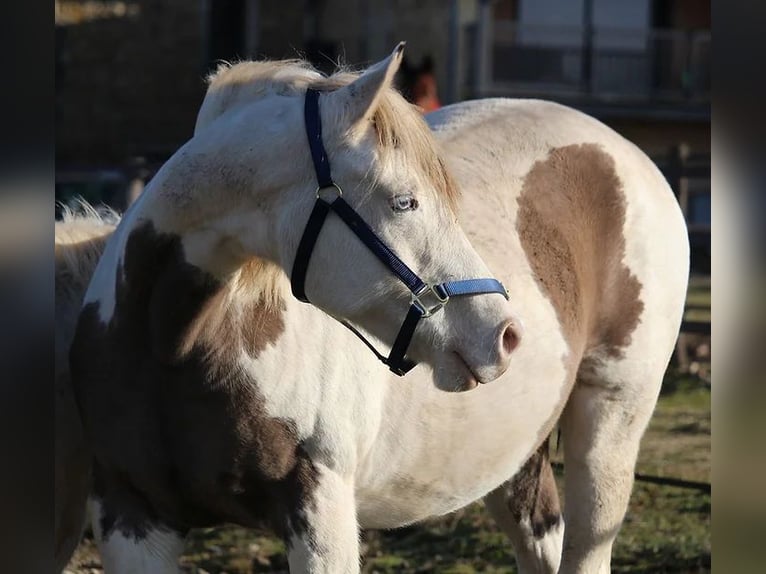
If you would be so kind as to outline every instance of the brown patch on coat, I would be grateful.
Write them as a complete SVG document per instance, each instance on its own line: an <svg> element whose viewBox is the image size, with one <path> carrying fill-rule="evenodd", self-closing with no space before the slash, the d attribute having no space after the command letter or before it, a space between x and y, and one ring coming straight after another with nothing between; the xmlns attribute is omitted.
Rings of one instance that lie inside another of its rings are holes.
<svg viewBox="0 0 766 574"><path fill-rule="evenodd" d="M290 421L268 417L263 400L251 378L236 364L241 348L254 355L279 337L284 329L279 310L228 301L227 286L185 261L179 237L159 233L148 223L132 231L125 248L122 279L117 284L114 316L107 326L99 320L97 301L83 307L71 352L72 376L83 420L95 457L94 490L104 506L102 524L107 532L117 528L127 536L144 537L148 528L158 525L184 532L189 528L232 522L247 526L269 525L279 532L302 527L300 510L310 503L318 476Z"/></svg>
<svg viewBox="0 0 766 574"><path fill-rule="evenodd" d="M520 522L525 518L529 519L535 538L541 538L561 520L561 510L555 480L549 458L549 441L547 438L540 447L527 461L511 480L508 486L508 507L516 522Z"/></svg>
<svg viewBox="0 0 766 574"><path fill-rule="evenodd" d="M640 298L641 284L624 264L625 240L623 234L626 204L621 181L616 173L614 159L596 144L579 144L552 149L546 159L536 162L526 176L518 203L519 207L517 227L522 245L538 282L552 302L575 361L590 349L602 346L610 356L621 357L623 348L630 344L632 333L638 325L644 305Z"/></svg>
<svg viewBox="0 0 766 574"><path fill-rule="evenodd" d="M285 306L281 303L275 304L259 299L244 301L232 300L228 291L222 288L211 297L202 307L195 318L184 331L184 336L176 348L178 355L185 356L197 345L203 346L213 355L227 354L231 349L239 346L251 357L255 358L269 345L277 341L285 329L282 313Z"/></svg>
<svg viewBox="0 0 766 574"><path fill-rule="evenodd" d="M248 303L243 309L241 316L241 331L246 350L252 356L256 356L270 343L276 340L284 330L284 322L282 316L281 309L276 309L262 301Z"/></svg>

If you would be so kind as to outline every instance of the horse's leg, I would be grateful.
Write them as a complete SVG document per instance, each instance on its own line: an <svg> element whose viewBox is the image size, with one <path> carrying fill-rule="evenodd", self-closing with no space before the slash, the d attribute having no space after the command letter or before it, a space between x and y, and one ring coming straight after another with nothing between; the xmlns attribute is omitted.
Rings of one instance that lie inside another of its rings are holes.
<svg viewBox="0 0 766 574"><path fill-rule="evenodd" d="M297 507L288 520L289 533L287 542L290 574L310 573L315 574L353 574L359 572L359 546L353 481L352 477L344 477L321 465L314 465L317 470L316 478L311 487L297 502Z"/></svg>
<svg viewBox="0 0 766 574"><path fill-rule="evenodd" d="M639 356L599 363L598 370L582 369L561 420L565 461L565 534L561 573L601 574L610 572L612 545L624 519L632 489L634 472L640 441L655 406L665 367L657 365L653 370L647 368L649 361Z"/></svg>
<svg viewBox="0 0 766 574"><path fill-rule="evenodd" d="M184 549L184 535L141 514L139 509L133 509L129 515L119 513L123 510L111 505L109 501L93 497L89 501L89 512L94 534L101 558L105 574L141 574L145 573L174 574L179 572L178 560Z"/></svg>
<svg viewBox="0 0 766 574"><path fill-rule="evenodd" d="M548 574L557 572L561 558L564 526L561 514L556 485L549 459L547 439L516 474L513 478L496 489L485 497L485 503L490 513L500 527L509 537L514 548L517 565L521 574Z"/></svg>

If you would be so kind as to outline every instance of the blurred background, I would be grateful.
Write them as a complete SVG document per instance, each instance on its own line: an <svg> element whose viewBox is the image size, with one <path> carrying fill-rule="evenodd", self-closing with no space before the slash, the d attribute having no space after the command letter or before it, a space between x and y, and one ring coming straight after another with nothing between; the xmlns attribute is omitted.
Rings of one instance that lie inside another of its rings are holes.
<svg viewBox="0 0 766 574"><path fill-rule="evenodd" d="M546 98L573 106L605 122L646 151L665 171L691 224L695 271L710 273L710 99L711 65L710 0L172 0L156 1L56 0L56 199L66 200L76 194L123 210L159 166L190 136L205 89L204 77L220 62L256 58L306 58L322 71L332 72L338 62L360 68L387 55L398 41L407 40L407 64L400 75L400 88L427 111L456 101L493 96Z"/></svg>
<svg viewBox="0 0 766 574"><path fill-rule="evenodd" d="M340 63L359 69L386 56L400 39L407 41L406 58L397 82L404 95L427 112L462 100L489 97L533 97L557 101L597 117L643 149L664 171L687 219L692 247L692 276L683 331L652 424L647 432L638 469L640 475L622 534L615 549L614 572L710 572L711 218L711 0L139 0L122 2L101 0L55 0L55 194L62 204L78 197L124 211L166 159L190 137L205 90L205 76L223 60L305 58L328 74ZM364 572L515 572L510 547L478 504L449 517L389 533L364 533ZM266 534L225 527L192 534L183 566L187 572L285 572L284 546ZM69 569L78 574L101 571L91 538L85 538Z"/></svg>

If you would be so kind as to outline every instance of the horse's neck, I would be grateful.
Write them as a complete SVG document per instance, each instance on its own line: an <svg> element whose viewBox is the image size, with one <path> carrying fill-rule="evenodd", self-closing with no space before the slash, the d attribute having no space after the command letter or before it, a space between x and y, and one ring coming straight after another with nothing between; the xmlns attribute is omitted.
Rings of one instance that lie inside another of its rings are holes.
<svg viewBox="0 0 766 574"><path fill-rule="evenodd" d="M370 445L376 433L382 405L387 391L388 372L347 329L315 307L287 296L280 311L283 330L275 340L263 348L257 355L241 355L240 364L250 375L264 401L268 415L292 421L300 440L308 440L308 446L317 457L331 457L323 462L352 470L361 445Z"/></svg>

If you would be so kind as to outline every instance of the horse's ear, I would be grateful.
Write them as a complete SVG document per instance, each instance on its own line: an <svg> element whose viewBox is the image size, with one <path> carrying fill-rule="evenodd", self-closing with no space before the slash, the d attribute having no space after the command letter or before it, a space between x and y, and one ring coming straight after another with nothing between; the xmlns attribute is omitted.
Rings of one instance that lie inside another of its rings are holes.
<svg viewBox="0 0 766 574"><path fill-rule="evenodd" d="M352 83L327 95L331 99L333 110L340 125L353 126L364 120L369 119L376 110L380 97L393 83L394 77L400 66L402 60L405 42L400 42L391 54L385 59L370 67Z"/></svg>

